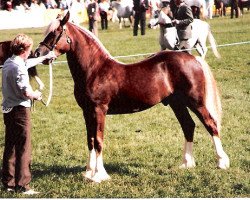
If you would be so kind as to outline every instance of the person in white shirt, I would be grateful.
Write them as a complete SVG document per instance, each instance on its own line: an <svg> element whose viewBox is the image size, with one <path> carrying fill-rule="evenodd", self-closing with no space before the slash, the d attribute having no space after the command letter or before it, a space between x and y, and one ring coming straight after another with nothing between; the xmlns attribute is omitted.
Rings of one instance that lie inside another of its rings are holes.
<svg viewBox="0 0 250 200"><path fill-rule="evenodd" d="M7 192L19 192L30 195L39 193L30 188L29 184L31 180L31 173L30 169L31 159L31 118L30 109L32 100L42 100L42 94L39 90L33 91L29 81L28 68L36 65L46 60L54 59L57 56L52 52L45 56L28 59L33 45L33 40L25 34L18 34L12 42L12 48L13 56L6 60L2 69L2 94L3 98L2 103L2 109L5 128L5 144L3 156L2 173L2 183Z"/></svg>

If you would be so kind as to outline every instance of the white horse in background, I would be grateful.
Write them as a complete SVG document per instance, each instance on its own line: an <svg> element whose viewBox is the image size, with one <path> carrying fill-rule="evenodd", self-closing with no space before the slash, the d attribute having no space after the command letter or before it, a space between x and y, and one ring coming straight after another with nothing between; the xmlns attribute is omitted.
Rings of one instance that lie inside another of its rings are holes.
<svg viewBox="0 0 250 200"><path fill-rule="evenodd" d="M206 43L207 37L208 37L212 50L214 54L217 58L220 58L220 55L216 47L216 42L211 32L209 24L206 22L195 18L192 24L192 38L189 39L189 41L191 48L196 48L197 51L203 59L205 58L208 48L207 50ZM151 26L153 25L162 24L166 24L170 26L168 28L161 26L160 31L159 42L162 50L168 49L171 50L178 48L178 37L176 28L173 26L171 26L171 20L169 16L162 11L161 10L157 23L155 24L151 24Z"/></svg>
<svg viewBox="0 0 250 200"><path fill-rule="evenodd" d="M117 18L119 20L119 24L120 30L122 27L122 18L125 27L125 19L127 18L129 20L131 28L132 27L133 15L133 1L128 0L124 0L122 1L113 1L111 2L111 6L113 10L113 14L112 21L115 22Z"/></svg>

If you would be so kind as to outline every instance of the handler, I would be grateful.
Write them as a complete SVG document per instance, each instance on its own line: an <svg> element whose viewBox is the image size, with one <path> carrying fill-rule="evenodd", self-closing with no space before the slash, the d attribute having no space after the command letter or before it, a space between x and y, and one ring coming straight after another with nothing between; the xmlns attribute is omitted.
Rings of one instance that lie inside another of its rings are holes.
<svg viewBox="0 0 250 200"><path fill-rule="evenodd" d="M43 57L27 59L33 46L33 42L31 38L23 34L18 34L12 42L12 49L13 55L11 58L7 59L3 66L2 73L2 92L3 96L2 107L3 116L5 127L5 146L3 155L2 176L2 182L6 191L11 192L21 192L30 195L39 193L30 188L29 184L31 180L30 163L31 165L31 116L30 112L31 104L31 100L42 100L42 93L39 91L33 91L29 81L28 68L36 65L47 59L53 59L57 56L52 52Z"/></svg>
<svg viewBox="0 0 250 200"><path fill-rule="evenodd" d="M191 48L188 38L189 40L192 36L192 32L191 31L192 29L191 24L193 21L193 16L191 8L185 3L184 4L184 0L174 0L176 5L178 8L176 12L175 14L174 12L174 18L175 18L172 22L176 27L179 40L180 40L179 48L182 49L187 49L187 52L191 54L191 52L190 48Z"/></svg>

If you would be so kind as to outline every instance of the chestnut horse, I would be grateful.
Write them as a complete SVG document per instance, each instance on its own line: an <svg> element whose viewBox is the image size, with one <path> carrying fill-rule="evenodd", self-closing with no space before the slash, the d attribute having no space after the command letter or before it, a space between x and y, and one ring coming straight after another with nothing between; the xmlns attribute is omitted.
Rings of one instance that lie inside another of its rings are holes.
<svg viewBox="0 0 250 200"><path fill-rule="evenodd" d="M4 63L8 58L12 56L11 45L11 41L2 41L4 42L0 42L0 66L4 64ZM36 67L32 67L28 69L28 72L29 76L35 78L35 79L39 86L40 91L41 90L44 88L44 84L38 76L37 70ZM32 54L28 57L31 58L33 57L33 52L30 53Z"/></svg>
<svg viewBox="0 0 250 200"><path fill-rule="evenodd" d="M69 14L68 12L62 20L56 20L50 24L46 32L46 36L35 51L35 56L39 56L44 55L53 50L57 56L66 53L68 63L74 82L74 94L78 105L82 108L87 130L87 138L89 153L85 177L97 183L110 178L105 169L103 163L103 149L105 118L107 114L121 114L138 112L149 108L159 103L163 103L165 106L170 105L174 112L181 126L185 136L184 154L182 168L195 167L195 162L192 154L193 140L195 125L188 111L188 107L196 114L212 137L215 147L218 160L218 167L224 169L229 168L229 159L227 155L223 150L219 134L221 121L221 105L217 90L215 81L209 67L203 59L195 57L184 52L164 51L155 54L137 63L131 64L126 64L116 61L108 52L96 37L86 29L69 22Z"/></svg>

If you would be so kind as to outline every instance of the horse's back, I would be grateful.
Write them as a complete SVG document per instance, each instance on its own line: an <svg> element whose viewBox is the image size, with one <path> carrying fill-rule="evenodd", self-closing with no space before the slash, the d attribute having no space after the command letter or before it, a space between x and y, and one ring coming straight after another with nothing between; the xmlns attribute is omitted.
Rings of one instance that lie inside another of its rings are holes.
<svg viewBox="0 0 250 200"><path fill-rule="evenodd" d="M184 52L166 51L162 51L157 53L138 63L132 64L129 69L133 72L128 75L134 76L134 80L142 79L143 81L148 83L148 85L152 85L153 89L155 83L160 84L164 87L168 87L161 91L168 90L164 95L168 95L176 90L183 89L183 92L188 93L188 89L192 88L194 84L198 84L203 81L204 76L201 64L198 62L194 56Z"/></svg>

